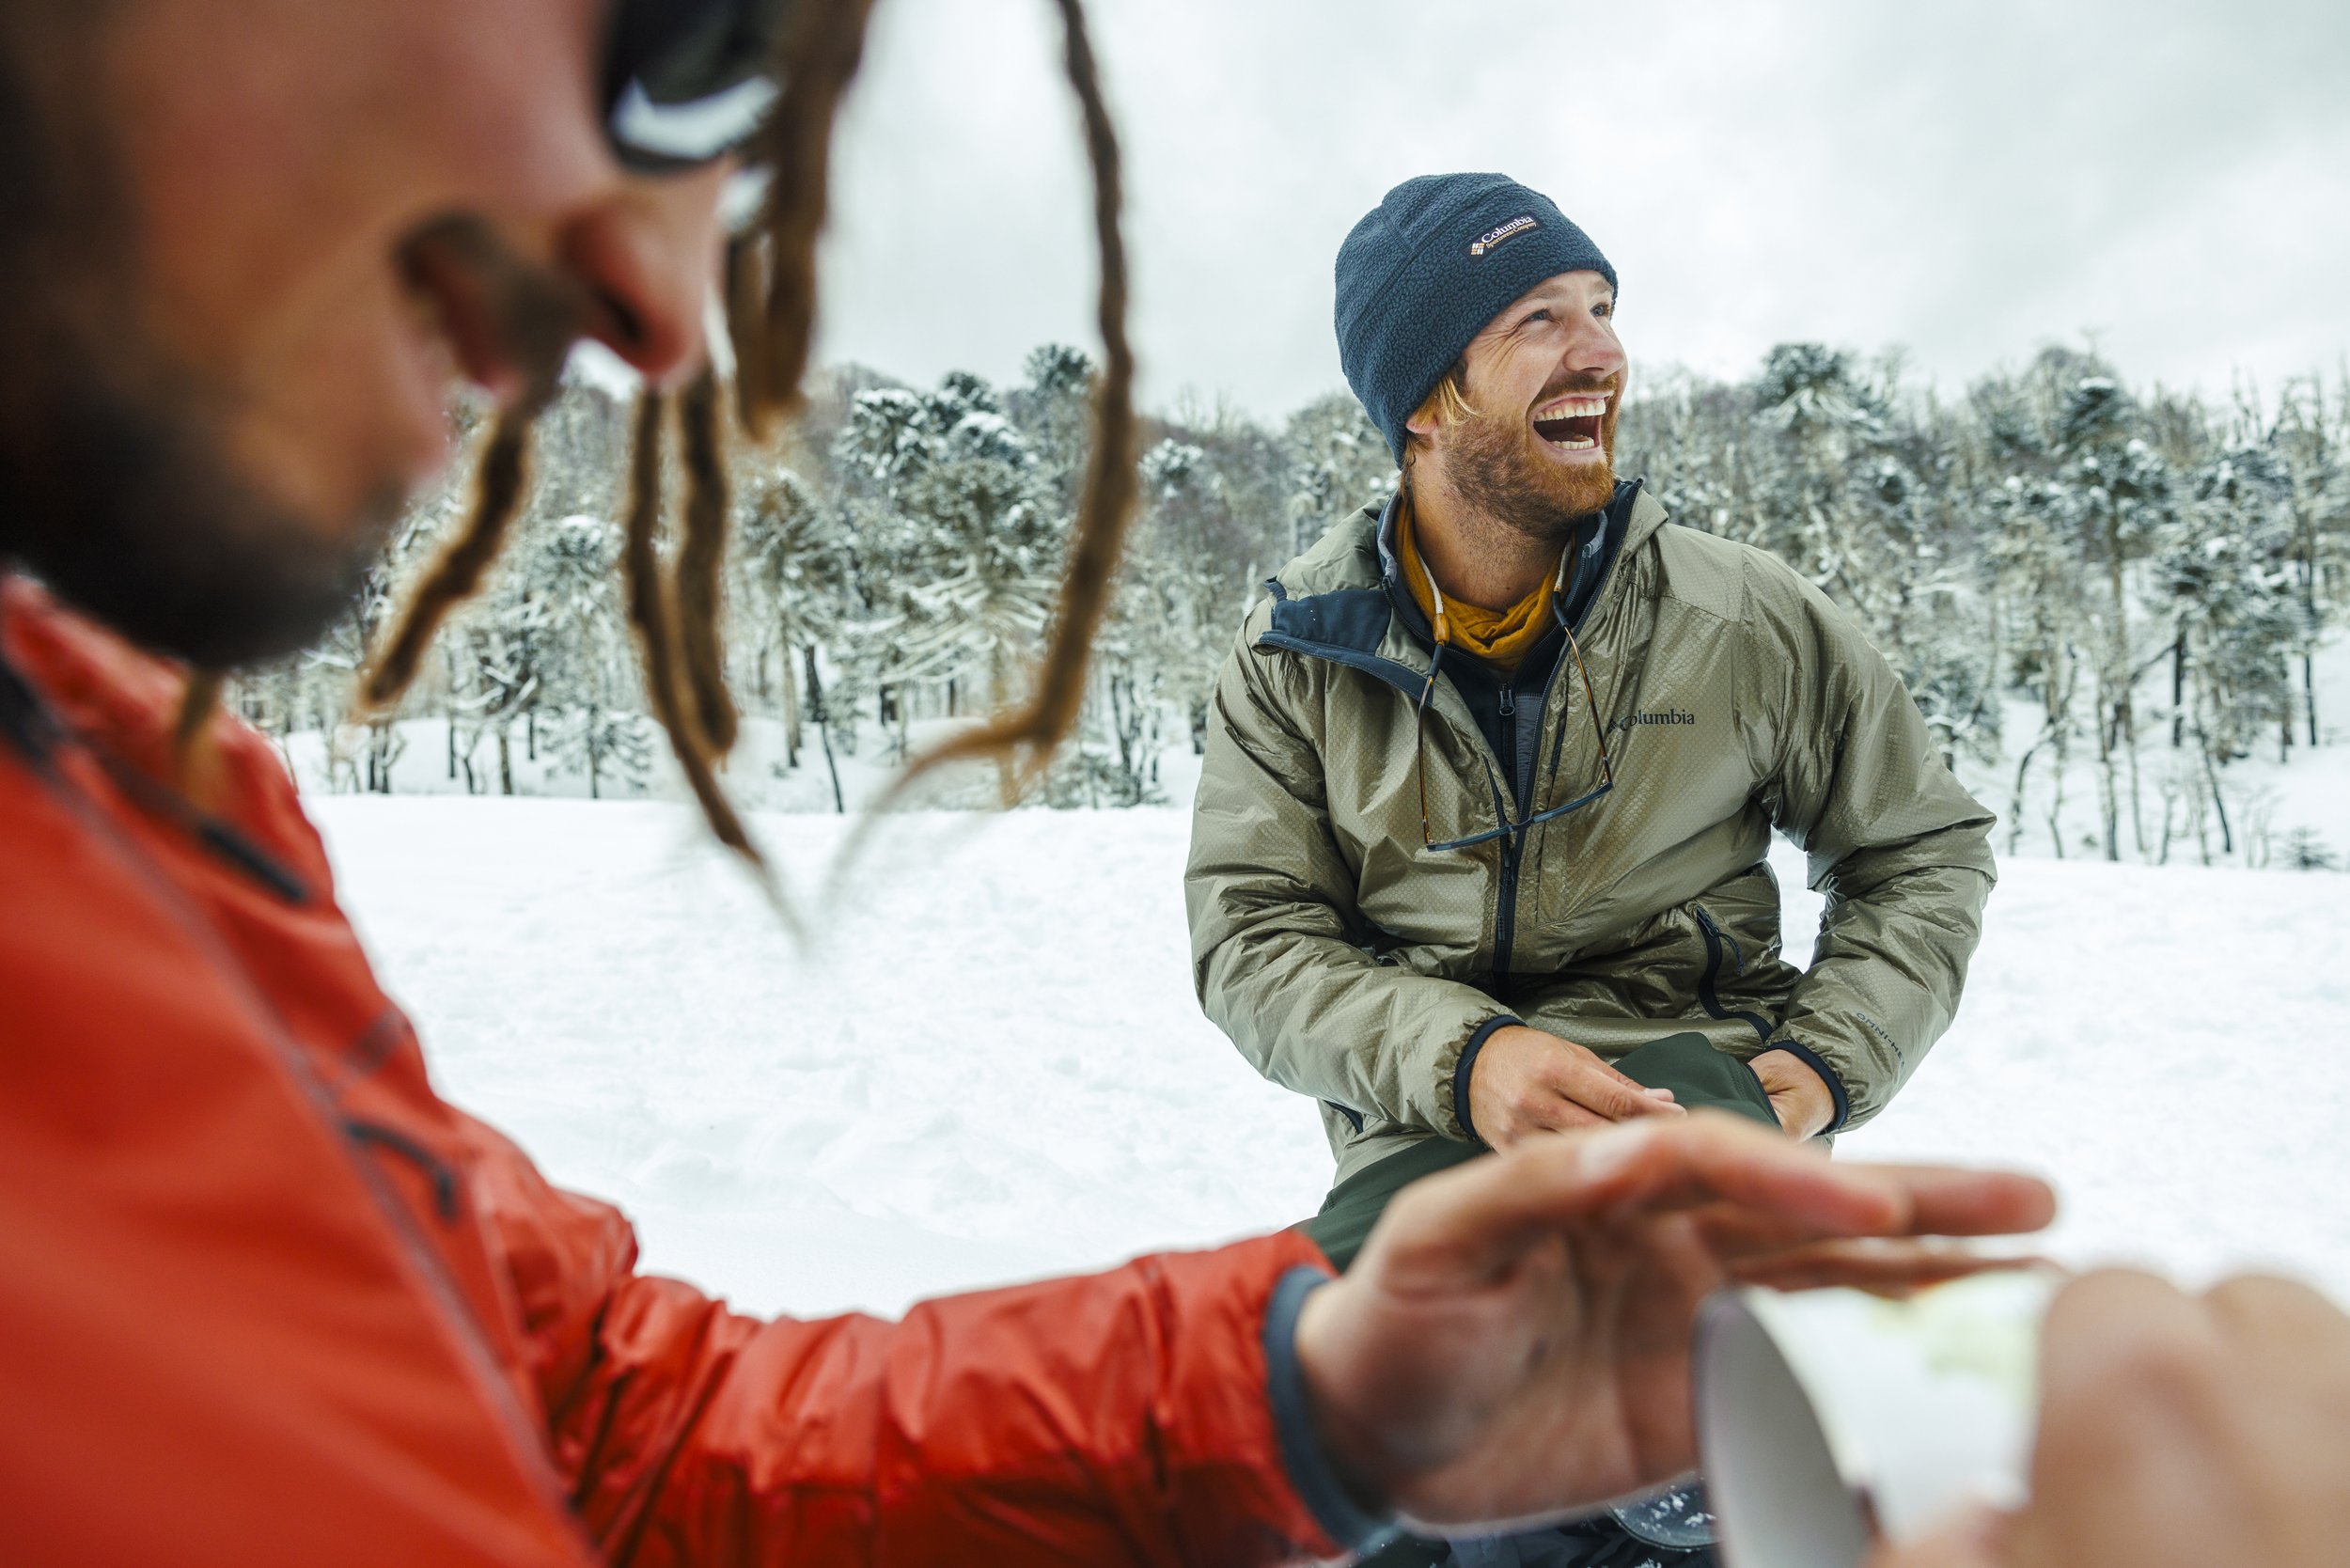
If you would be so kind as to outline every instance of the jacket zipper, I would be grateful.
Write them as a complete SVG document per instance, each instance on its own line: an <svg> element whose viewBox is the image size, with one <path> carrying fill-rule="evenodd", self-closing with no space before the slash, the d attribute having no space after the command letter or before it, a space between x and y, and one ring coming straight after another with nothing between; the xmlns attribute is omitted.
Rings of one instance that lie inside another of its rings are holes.
<svg viewBox="0 0 2350 1568"><path fill-rule="evenodd" d="M1496 915L1495 973L1496 988L1504 994L1498 999L1507 1002L1514 944L1515 908L1526 833L1519 831L1507 836L1502 858L1500 905ZM1606 597L1622 550L1621 545L1606 559L1605 572L1568 631L1577 636ZM1544 716L1546 720L1551 689L1563 679L1570 652L1562 649L1543 691ZM1514 682L1501 688L1498 712L1507 718L1515 713ZM1510 777L1515 786L1515 725L1504 728L1512 745ZM1535 792L1531 783L1520 815L1530 815ZM1557 746L1562 748L1566 723L1563 713ZM1538 729L1535 740L1539 760L1541 734ZM1559 753L1555 747L1551 765L1555 768ZM1571 705L1574 690L1570 687L1568 699Z"/></svg>
<svg viewBox="0 0 2350 1568"><path fill-rule="evenodd" d="M1717 984L1726 948L1732 962L1732 972L1743 974L1743 955L1734 939L1731 938L1702 907L1692 904L1692 909L1707 947L1707 964L1698 988L1698 998L1708 1015L1718 1021L1740 1020L1756 1030L1763 1044L1768 1044L1774 1029L1761 1015L1748 1011L1725 1009L1718 996Z"/></svg>
<svg viewBox="0 0 2350 1568"><path fill-rule="evenodd" d="M1503 838L1493 973L1496 1000L1507 1002L1514 944L1515 906L1525 833L1513 831ZM1281 648L1370 673L1409 698L1416 694L1411 684L1389 671L1400 668L1384 660L1343 656L1334 649L1314 646L1296 638L1270 632L1260 637L1257 646ZM1623 551L1622 544L1606 557L1604 574L1570 630L1578 635L1606 597ZM1498 776L1489 773L1498 822L1510 823ZM1504 716L1515 715L1515 682L1504 686L1498 696ZM1546 711L1550 688L1563 677L1565 659L1560 658L1544 688L1543 698ZM1264 585L1276 601L1288 602L1288 592L1277 576ZM1471 745L1484 745L1484 735L1469 725ZM1513 765L1516 739L1513 725L1504 731L1511 736ZM1514 765L1506 772L1514 793ZM1496 765L1503 760L1496 752L1491 759Z"/></svg>
<svg viewBox="0 0 2350 1568"><path fill-rule="evenodd" d="M1503 839L1496 930L1495 980L1497 1000L1508 1006L1511 1000L1516 901L1526 833L1517 830ZM1497 714L1505 721L1500 729L1508 750L1499 760L1515 796L1517 774L1517 749L1515 684L1513 680L1500 686L1497 698ZM1516 803L1521 821L1525 813L1523 801Z"/></svg>
<svg viewBox="0 0 2350 1568"><path fill-rule="evenodd" d="M556 1518L569 1524L586 1562L591 1547L548 1450L543 1430L525 1407L488 1334L443 1256L425 1236L411 1208L393 1189L343 1117L333 1094L277 1011L274 1000L184 891L71 780L54 773L52 796L108 845L133 876L145 885L198 951L210 959L231 991L242 997L259 1034L300 1096L329 1129L391 1233L393 1252L404 1262L428 1315L437 1322L489 1419L505 1439L522 1485L536 1491Z"/></svg>

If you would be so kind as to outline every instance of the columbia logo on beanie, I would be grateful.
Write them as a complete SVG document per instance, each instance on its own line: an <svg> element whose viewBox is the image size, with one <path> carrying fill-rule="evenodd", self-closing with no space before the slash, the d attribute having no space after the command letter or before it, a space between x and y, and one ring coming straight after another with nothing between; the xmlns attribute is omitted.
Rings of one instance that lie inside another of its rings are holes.
<svg viewBox="0 0 2350 1568"><path fill-rule="evenodd" d="M1471 258L1481 257L1505 241L1526 231L1541 227L1538 221L1532 214L1523 214L1484 233L1468 247Z"/></svg>
<svg viewBox="0 0 2350 1568"><path fill-rule="evenodd" d="M1480 330L1510 302L1545 279L1568 272L1597 270L1616 288L1616 273L1596 245L1546 197L1497 173L1421 176L1399 184L1349 233L1337 257L1335 323L1345 378L1400 462L1405 443L1404 424Z"/></svg>

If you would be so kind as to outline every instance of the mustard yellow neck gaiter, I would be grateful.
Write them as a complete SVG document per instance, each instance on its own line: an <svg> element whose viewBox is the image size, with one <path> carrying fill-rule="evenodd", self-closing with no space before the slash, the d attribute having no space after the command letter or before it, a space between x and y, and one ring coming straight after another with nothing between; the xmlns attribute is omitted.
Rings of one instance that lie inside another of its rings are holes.
<svg viewBox="0 0 2350 1568"><path fill-rule="evenodd" d="M1443 644L1456 648L1504 672L1513 672L1550 629L1554 577L1546 574L1531 594L1505 611L1490 610L1445 594L1440 617L1432 576L1417 547L1412 509L1407 503L1399 509L1397 538L1399 566L1408 588Z"/></svg>

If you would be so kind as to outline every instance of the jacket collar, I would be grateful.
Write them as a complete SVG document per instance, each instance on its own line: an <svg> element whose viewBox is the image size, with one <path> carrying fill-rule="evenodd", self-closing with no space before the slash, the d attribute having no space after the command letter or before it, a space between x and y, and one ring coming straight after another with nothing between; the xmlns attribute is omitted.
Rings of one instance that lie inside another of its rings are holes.
<svg viewBox="0 0 2350 1568"><path fill-rule="evenodd" d="M1397 496L1381 507L1367 508L1330 532L1265 584L1274 600L1270 625L1255 645L1321 657L1364 671L1412 696L1424 687L1433 632L1401 578L1395 545ZM1645 541L1668 519L1667 510L1636 479L1621 483L1609 510L1629 509L1618 558ZM1611 581L1602 580L1600 594L1611 592Z"/></svg>
<svg viewBox="0 0 2350 1568"><path fill-rule="evenodd" d="M1286 564L1266 585L1269 592L1278 584L1277 598L1297 599L1335 590L1402 587L1394 540L1396 497L1391 496L1383 505L1365 508L1331 528L1320 541ZM1670 518L1665 507L1645 486L1644 478L1621 481L1609 510L1631 507L1622 549L1635 549Z"/></svg>
<svg viewBox="0 0 2350 1568"><path fill-rule="evenodd" d="M59 603L49 592L17 572L0 571L0 659L39 711L39 729L52 741L69 734L96 743L156 776L167 776L174 768L172 737L186 682L184 667L136 648L102 624Z"/></svg>
<svg viewBox="0 0 2350 1568"><path fill-rule="evenodd" d="M35 765L45 765L57 736L58 726L38 691L8 658L8 641L11 617L12 578L0 568L0 744Z"/></svg>

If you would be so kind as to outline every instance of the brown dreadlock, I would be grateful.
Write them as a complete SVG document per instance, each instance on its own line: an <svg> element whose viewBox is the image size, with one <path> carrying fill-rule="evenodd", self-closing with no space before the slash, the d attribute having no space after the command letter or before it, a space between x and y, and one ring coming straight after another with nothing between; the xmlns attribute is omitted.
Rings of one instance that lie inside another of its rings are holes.
<svg viewBox="0 0 2350 1568"><path fill-rule="evenodd" d="M759 153L773 174L760 233L754 237L742 263L747 273L765 274L764 305L733 329L751 351L736 369L752 437L764 440L775 419L796 412L811 347L815 311L817 243L827 213L831 144L838 108L858 68L873 0L799 0L784 39L782 71L784 88L760 135Z"/></svg>
<svg viewBox="0 0 2350 1568"><path fill-rule="evenodd" d="M677 556L674 604L678 650L690 714L708 751L720 755L729 752L737 739L738 716L726 684L720 630L720 592L729 517L729 492L720 433L720 396L714 373L706 368L686 388L680 401L682 449L687 485L682 534Z"/></svg>
<svg viewBox="0 0 2350 1568"><path fill-rule="evenodd" d="M765 344L765 296L769 286L765 248L756 232L738 235L728 244L725 261L724 305L735 368L736 413L742 428L757 436L762 429L763 368L770 362Z"/></svg>
<svg viewBox="0 0 2350 1568"><path fill-rule="evenodd" d="M527 490L528 458L535 406L504 412L497 419L481 460L474 505L466 524L440 553L414 590L388 640L379 649L362 677L356 701L364 711L388 709L413 682L424 654L447 614L476 592L503 546Z"/></svg>
<svg viewBox="0 0 2350 1568"><path fill-rule="evenodd" d="M953 760L1026 755L1015 790L1034 781L1073 728L1081 707L1090 646L1104 615L1136 497L1137 431L1132 400L1133 358L1125 332L1127 285L1120 223L1121 180L1119 149L1103 96L1079 0L1057 0L1065 27L1065 69L1081 104L1087 146L1094 179L1095 224L1101 265L1097 317L1104 350L1104 367L1095 406L1095 424L1069 562L1050 641L1028 706L999 716L918 758L889 792L894 799L926 773Z"/></svg>
<svg viewBox="0 0 2350 1568"><path fill-rule="evenodd" d="M662 454L666 397L650 389L640 396L635 425L631 486L623 534L622 569L627 614L646 679L649 698L686 779L715 837L759 871L772 897L778 894L763 860L714 775L713 763L724 748L713 745L697 720L689 681L682 658L676 598L659 573L658 537L664 507Z"/></svg>
<svg viewBox="0 0 2350 1568"><path fill-rule="evenodd" d="M1021 783L1032 782L1073 727L1081 706L1090 644L1104 616L1136 494L1136 447L1118 144L1104 102L1080 0L1054 0L1065 27L1064 68L1079 103L1094 182L1094 217L1101 259L1098 314L1105 358L1095 403L1095 427L1058 612L1030 701L916 760L891 794L948 760L1019 758ZM622 561L629 614L651 704L713 834L766 877L766 868L713 773L737 736L737 714L725 685L717 620L728 506L716 378L707 369L679 400L688 500L672 581L661 578L657 538L663 507L662 434L667 398L648 390L638 407ZM735 361L737 415L753 440L762 440L800 406L815 325L817 243L827 213L831 146L839 106L859 67L873 0L800 0L781 47L782 92L760 134L757 160L773 170L761 223L728 250L724 298ZM361 682L360 702L378 711L395 703L415 675L423 651L448 612L477 588L520 509L532 409L502 417L484 456L478 498L468 522L424 576Z"/></svg>

